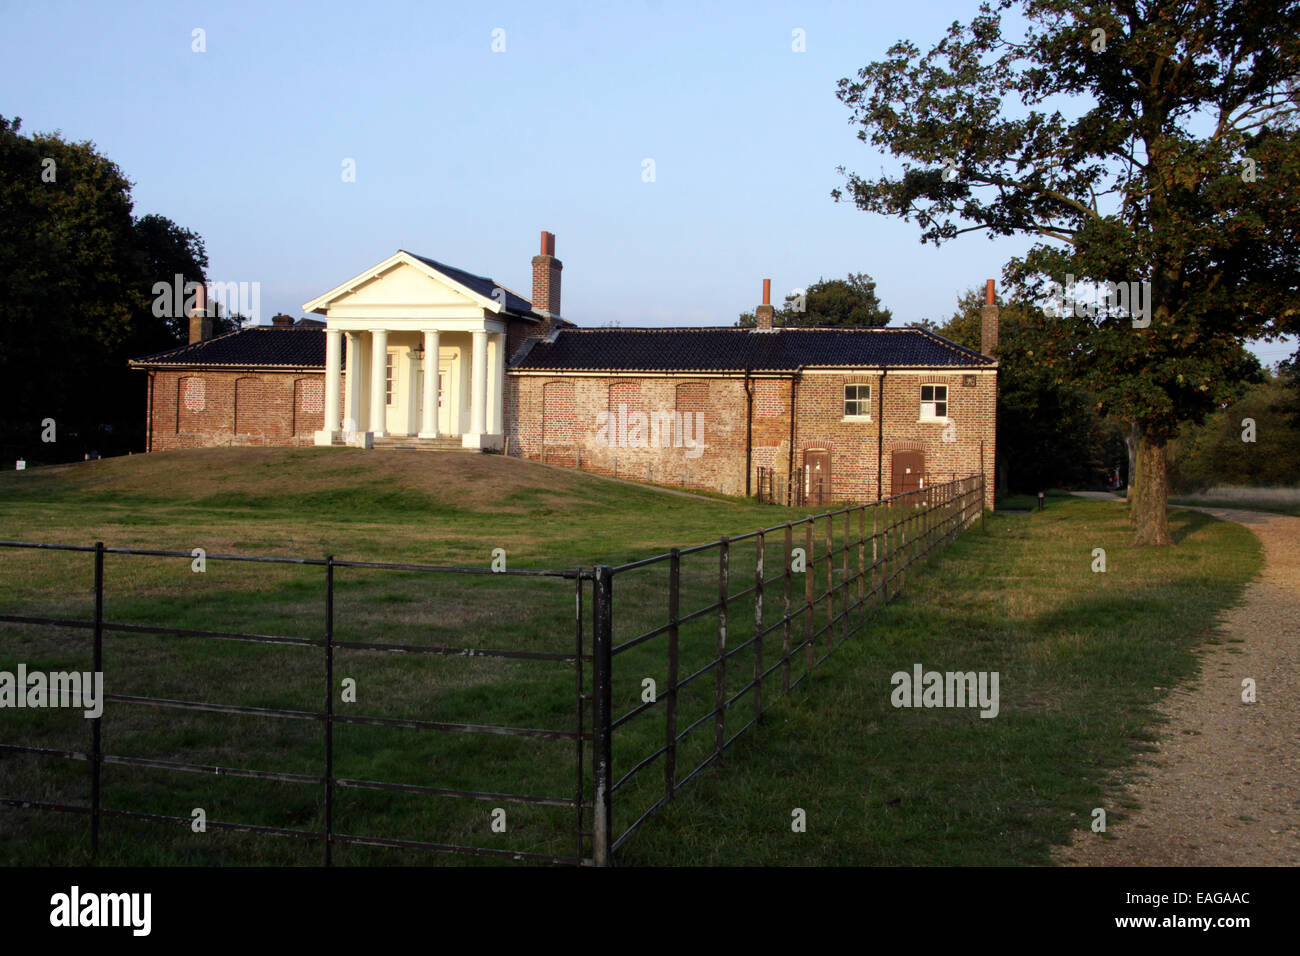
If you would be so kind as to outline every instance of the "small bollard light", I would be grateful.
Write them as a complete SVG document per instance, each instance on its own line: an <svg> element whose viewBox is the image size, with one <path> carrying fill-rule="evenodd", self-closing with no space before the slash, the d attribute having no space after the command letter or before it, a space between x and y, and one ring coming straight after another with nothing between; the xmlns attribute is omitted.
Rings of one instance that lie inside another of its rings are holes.
<svg viewBox="0 0 1300 956"><path fill-rule="evenodd" d="M1038 494L1038 510L1040 511L1044 509L1045 495L1041 490Z"/></svg>

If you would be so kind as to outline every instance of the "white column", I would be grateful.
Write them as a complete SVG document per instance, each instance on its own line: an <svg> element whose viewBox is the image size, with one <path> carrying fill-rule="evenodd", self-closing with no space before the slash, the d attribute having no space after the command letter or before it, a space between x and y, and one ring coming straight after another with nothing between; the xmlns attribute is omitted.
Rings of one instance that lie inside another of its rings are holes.
<svg viewBox="0 0 1300 956"><path fill-rule="evenodd" d="M438 438L439 411L438 406L438 392L440 334L438 330L423 330L424 358L422 420L418 438Z"/></svg>
<svg viewBox="0 0 1300 956"><path fill-rule="evenodd" d="M363 373L361 335L356 332L346 332L346 361L345 398L346 410L345 421L350 424L350 429L354 432L365 431L361 419L361 403L363 383Z"/></svg>
<svg viewBox="0 0 1300 956"><path fill-rule="evenodd" d="M372 341L372 368L371 375L370 430L376 438L383 437L386 433L387 329L375 329L371 331Z"/></svg>
<svg viewBox="0 0 1300 956"><path fill-rule="evenodd" d="M489 335L488 348L489 380L488 385L488 433L495 436L503 435L504 369L505 335L498 333Z"/></svg>
<svg viewBox="0 0 1300 956"><path fill-rule="evenodd" d="M482 447L482 437L486 431L487 373L487 332L483 330L475 330L472 334L471 422L471 436L473 440L472 447Z"/></svg>
<svg viewBox="0 0 1300 956"><path fill-rule="evenodd" d="M340 427L340 387L342 348L342 332L336 329L326 329L326 363L324 387L324 428L315 434L315 442L318 446L331 444Z"/></svg>

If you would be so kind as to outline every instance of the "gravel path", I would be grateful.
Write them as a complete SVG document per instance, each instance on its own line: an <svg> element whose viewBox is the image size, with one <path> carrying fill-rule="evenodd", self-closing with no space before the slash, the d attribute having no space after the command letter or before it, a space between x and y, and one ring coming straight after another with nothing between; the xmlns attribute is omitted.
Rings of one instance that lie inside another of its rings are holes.
<svg viewBox="0 0 1300 956"><path fill-rule="evenodd" d="M1263 573L1247 586L1241 605L1223 612L1217 644L1201 648L1201 674L1195 683L1175 690L1159 707L1170 723L1162 725L1156 751L1141 758L1145 775L1128 793L1141 807L1102 836L1085 827L1074 834L1072 844L1055 852L1057 863L1076 866L1165 866L1300 865L1300 518L1241 510L1197 508L1210 514L1246 525L1260 538L1266 552ZM1257 703L1242 703L1242 680L1255 679Z"/></svg>

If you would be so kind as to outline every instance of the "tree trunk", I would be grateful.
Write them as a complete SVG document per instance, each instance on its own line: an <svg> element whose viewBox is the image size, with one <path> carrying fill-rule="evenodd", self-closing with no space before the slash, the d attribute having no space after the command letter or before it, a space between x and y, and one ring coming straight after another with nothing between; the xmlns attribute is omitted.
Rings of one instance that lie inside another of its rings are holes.
<svg viewBox="0 0 1300 956"><path fill-rule="evenodd" d="M1130 470L1127 491L1129 523L1136 529L1138 521L1138 516L1141 512L1141 495L1143 486L1141 478L1142 463L1139 456L1141 434L1137 425L1133 422L1129 435L1125 440L1130 454Z"/></svg>
<svg viewBox="0 0 1300 956"><path fill-rule="evenodd" d="M1135 546L1167 546L1172 544L1168 520L1168 472L1167 449L1165 442L1143 436L1140 441L1138 457L1140 481L1137 486L1137 494L1132 507L1136 531Z"/></svg>
<svg viewBox="0 0 1300 956"><path fill-rule="evenodd" d="M1141 435L1140 430L1136 422L1132 422L1129 433L1125 438L1128 460L1128 469L1126 487L1126 497L1132 501L1134 488L1136 484L1138 447Z"/></svg>

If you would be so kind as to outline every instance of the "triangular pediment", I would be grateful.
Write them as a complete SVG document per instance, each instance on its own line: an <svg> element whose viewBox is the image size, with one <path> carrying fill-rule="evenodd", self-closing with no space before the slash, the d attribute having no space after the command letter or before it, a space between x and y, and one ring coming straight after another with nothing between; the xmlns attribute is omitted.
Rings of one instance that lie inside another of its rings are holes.
<svg viewBox="0 0 1300 956"><path fill-rule="evenodd" d="M503 303L483 294L403 250L303 305L304 312L328 314L332 311L353 311L359 309L387 308L398 309L412 306L431 307L464 307L498 313L504 310Z"/></svg>

